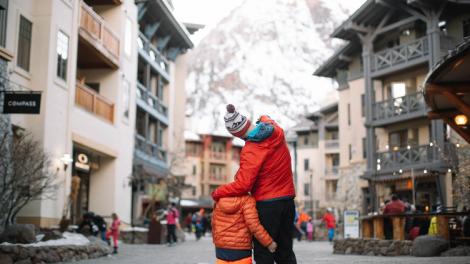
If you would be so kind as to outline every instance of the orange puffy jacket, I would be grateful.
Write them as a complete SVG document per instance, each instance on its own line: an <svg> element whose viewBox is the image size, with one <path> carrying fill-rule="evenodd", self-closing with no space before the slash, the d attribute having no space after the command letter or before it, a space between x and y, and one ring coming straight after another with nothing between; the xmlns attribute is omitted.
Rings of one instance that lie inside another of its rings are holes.
<svg viewBox="0 0 470 264"><path fill-rule="evenodd" d="M252 239L253 234L259 242L264 246L269 246L273 241L271 237L260 223L256 207L256 202L254 198L247 195L239 197L229 197L221 199L215 204L212 219L212 225L213 241L216 247L226 249L232 249L241 250L252 249Z"/></svg>
<svg viewBox="0 0 470 264"><path fill-rule="evenodd" d="M291 159L282 128L277 125L273 120L266 116L261 116L259 121L271 124L275 127L271 136L260 142L256 142L246 141L240 155L240 166L235 176L235 181L217 188L213 193L212 196L216 201L222 197L229 197L246 195L249 191L257 201L268 200L284 197L295 197L295 192L291 164Z"/></svg>

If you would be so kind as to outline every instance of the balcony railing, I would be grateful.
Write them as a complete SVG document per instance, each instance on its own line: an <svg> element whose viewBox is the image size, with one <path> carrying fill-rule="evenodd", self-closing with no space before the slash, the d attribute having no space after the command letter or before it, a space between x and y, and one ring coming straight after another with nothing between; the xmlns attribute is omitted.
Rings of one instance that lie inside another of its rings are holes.
<svg viewBox="0 0 470 264"><path fill-rule="evenodd" d="M107 54L104 55L110 56L114 64L119 64L120 41L116 33L114 33L104 20L87 5L83 1L81 2L80 25L80 32L88 36L86 39L97 49L102 51L105 50Z"/></svg>
<svg viewBox="0 0 470 264"><path fill-rule="evenodd" d="M414 60L425 57L429 52L428 41L428 37L423 37L412 42L387 49L377 52L371 56L371 70L376 71L384 69L391 67Z"/></svg>
<svg viewBox="0 0 470 264"><path fill-rule="evenodd" d="M138 47L146 53L152 61L153 61L163 70L167 73L169 73L168 61L167 60L150 41L146 38L144 34L140 33L139 32L139 36L137 40Z"/></svg>
<svg viewBox="0 0 470 264"><path fill-rule="evenodd" d="M135 138L135 148L148 156L152 157L161 161L166 162L167 158L167 154L165 150L160 146L148 140L144 137L140 135L136 135Z"/></svg>
<svg viewBox="0 0 470 264"><path fill-rule="evenodd" d="M228 157L226 157L226 153L224 152L210 152L210 157L213 159L220 160L224 160Z"/></svg>
<svg viewBox="0 0 470 264"><path fill-rule="evenodd" d="M114 119L114 104L110 101L93 90L85 85L78 82L77 80L76 88L75 103L80 106L86 110L99 116L112 123Z"/></svg>
<svg viewBox="0 0 470 264"><path fill-rule="evenodd" d="M339 148L339 140L337 139L330 139L325 141L325 148L330 149L335 149Z"/></svg>
<svg viewBox="0 0 470 264"><path fill-rule="evenodd" d="M428 164L434 162L434 151L433 147L428 144L427 145L409 146L404 148L400 148L396 150L392 150L381 152L377 152L377 170L396 170L404 168L408 166L412 166L422 164Z"/></svg>
<svg viewBox="0 0 470 264"><path fill-rule="evenodd" d="M226 181L227 177L226 175L210 174L209 176L209 180L214 181Z"/></svg>
<svg viewBox="0 0 470 264"><path fill-rule="evenodd" d="M142 100L143 101L148 105L156 110L165 116L168 116L168 111L167 106L165 106L163 102L149 91L146 87L138 82L137 83L137 87L136 94L137 98Z"/></svg>
<svg viewBox="0 0 470 264"><path fill-rule="evenodd" d="M339 166L331 166L333 167L326 168L325 171L325 176L327 177L331 177L331 176L335 177L339 176Z"/></svg>
<svg viewBox="0 0 470 264"><path fill-rule="evenodd" d="M379 102L373 104L373 121L381 120L382 121L387 121L387 119L395 118L396 117L410 115L410 114L422 112L424 116L426 108L422 92L416 92L402 97L394 98Z"/></svg>

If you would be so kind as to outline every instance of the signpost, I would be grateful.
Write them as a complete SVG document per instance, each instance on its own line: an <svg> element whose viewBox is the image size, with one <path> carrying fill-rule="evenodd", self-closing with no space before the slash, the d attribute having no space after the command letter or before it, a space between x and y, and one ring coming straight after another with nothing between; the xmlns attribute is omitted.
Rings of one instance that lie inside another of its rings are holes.
<svg viewBox="0 0 470 264"><path fill-rule="evenodd" d="M344 238L359 238L359 211L354 211L350 210L352 211L344 211Z"/></svg>
<svg viewBox="0 0 470 264"><path fill-rule="evenodd" d="M30 92L8 91L3 91L3 114L40 114L41 92Z"/></svg>

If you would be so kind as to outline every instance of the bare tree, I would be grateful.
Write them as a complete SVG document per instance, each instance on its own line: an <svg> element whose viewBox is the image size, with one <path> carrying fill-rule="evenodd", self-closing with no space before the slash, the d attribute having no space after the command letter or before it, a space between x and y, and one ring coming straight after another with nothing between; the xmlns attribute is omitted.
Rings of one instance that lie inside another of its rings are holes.
<svg viewBox="0 0 470 264"><path fill-rule="evenodd" d="M40 143L33 138L29 133L21 136L13 136L11 132L11 128L0 129L0 226L5 228L14 223L19 212L23 208L29 203L34 200L53 198L56 187L55 179L56 174L51 170L49 157L44 151Z"/></svg>

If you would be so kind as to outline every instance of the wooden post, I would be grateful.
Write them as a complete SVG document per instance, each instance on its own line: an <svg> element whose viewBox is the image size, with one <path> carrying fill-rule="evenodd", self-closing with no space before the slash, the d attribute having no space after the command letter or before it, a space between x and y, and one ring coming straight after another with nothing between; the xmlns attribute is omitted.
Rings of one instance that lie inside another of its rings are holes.
<svg viewBox="0 0 470 264"><path fill-rule="evenodd" d="M449 221L447 217L442 215L438 215L437 218L437 228L438 234L444 238L444 239L448 240L450 239L449 230Z"/></svg>
<svg viewBox="0 0 470 264"><path fill-rule="evenodd" d="M402 217L392 217L393 233L393 239L396 240L404 240L405 238L405 231L404 227L405 219Z"/></svg>
<svg viewBox="0 0 470 264"><path fill-rule="evenodd" d="M384 220L382 216L380 216L373 219L374 233L374 237L377 239L383 239L385 238L384 233Z"/></svg>
<svg viewBox="0 0 470 264"><path fill-rule="evenodd" d="M373 228L372 221L371 219L363 219L362 222L362 237L365 238L372 238L372 232Z"/></svg>

